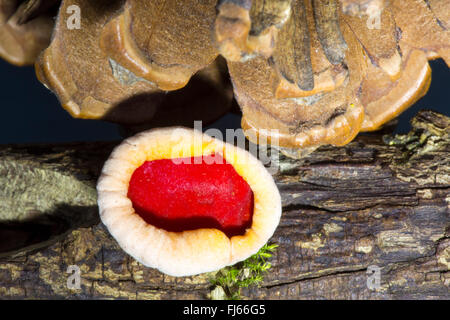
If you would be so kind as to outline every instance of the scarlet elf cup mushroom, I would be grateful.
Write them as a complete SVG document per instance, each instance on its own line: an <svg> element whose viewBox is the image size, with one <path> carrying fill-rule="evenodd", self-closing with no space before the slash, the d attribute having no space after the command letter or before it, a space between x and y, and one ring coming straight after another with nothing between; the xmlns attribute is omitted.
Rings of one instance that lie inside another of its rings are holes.
<svg viewBox="0 0 450 320"><path fill-rule="evenodd" d="M97 186L99 207L101 219L121 247L143 265L159 269L163 273L174 276L187 276L216 270L243 260L255 253L269 240L278 225L281 214L281 197L272 177L259 160L247 151L204 134L199 131L180 127L148 130L125 140L114 150L104 166Z"/></svg>

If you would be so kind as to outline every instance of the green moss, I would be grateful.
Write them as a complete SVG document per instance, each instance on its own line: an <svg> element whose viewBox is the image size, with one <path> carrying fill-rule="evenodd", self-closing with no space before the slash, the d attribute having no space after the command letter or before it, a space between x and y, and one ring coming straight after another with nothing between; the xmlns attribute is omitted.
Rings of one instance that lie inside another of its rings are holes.
<svg viewBox="0 0 450 320"><path fill-rule="evenodd" d="M221 269L211 281L211 282L214 287L210 295L211 299L238 300L242 298L240 289L259 284L263 281L264 274L271 268L271 263L268 262L278 245L274 244L265 244L257 253L244 261L232 266Z"/></svg>

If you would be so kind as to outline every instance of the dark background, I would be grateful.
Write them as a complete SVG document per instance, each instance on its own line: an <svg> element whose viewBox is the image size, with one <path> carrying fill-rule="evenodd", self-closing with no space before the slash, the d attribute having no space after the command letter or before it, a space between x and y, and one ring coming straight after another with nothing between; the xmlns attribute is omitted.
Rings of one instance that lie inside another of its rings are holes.
<svg viewBox="0 0 450 320"><path fill-rule="evenodd" d="M21 68L13 66L1 60L0 65L0 105L1 109L0 132L0 144L17 143L52 142L86 141L115 140L121 139L118 125L96 120L89 120L73 119L60 105L56 97L36 79L33 67L25 67ZM450 96L450 73L444 62L440 59L430 62L432 69L432 82L428 94L400 116L397 132L404 133L409 130L409 119L422 109L431 109L450 116L449 100ZM227 128L240 128L240 117L229 113L210 127Z"/></svg>

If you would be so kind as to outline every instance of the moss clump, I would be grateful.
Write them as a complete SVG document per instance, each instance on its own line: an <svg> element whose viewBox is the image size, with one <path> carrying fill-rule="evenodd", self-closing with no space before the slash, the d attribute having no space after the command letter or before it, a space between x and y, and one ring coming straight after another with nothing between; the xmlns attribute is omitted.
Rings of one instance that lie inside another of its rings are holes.
<svg viewBox="0 0 450 320"><path fill-rule="evenodd" d="M272 257L273 253L278 246L275 244L266 244L254 255L253 255L244 261L232 266L221 269L211 281L213 288L210 294L210 298L214 300L237 300L242 299L241 293L241 289L254 285L259 285L263 280L264 275L271 267L271 263L267 260Z"/></svg>

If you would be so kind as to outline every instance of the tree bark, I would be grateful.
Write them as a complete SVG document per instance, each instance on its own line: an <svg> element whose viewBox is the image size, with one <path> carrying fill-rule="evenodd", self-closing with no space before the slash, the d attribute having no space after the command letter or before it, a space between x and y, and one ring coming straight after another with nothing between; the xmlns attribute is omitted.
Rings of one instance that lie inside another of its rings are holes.
<svg viewBox="0 0 450 320"><path fill-rule="evenodd" d="M381 132L362 135L344 147L325 146L299 161L280 157L279 170L274 175L283 200L283 215L279 226L270 242L280 245L271 260L272 268L260 286L242 290L243 297L258 299L399 299L403 298L450 299L450 118L430 111L422 111L412 120L413 130L407 135L399 136L385 135ZM206 299L211 289L209 280L215 273L181 278L167 276L153 269L144 267L122 251L99 221L96 203L95 183L103 163L116 143L82 143L56 146L0 146L0 298L90 299L96 298L151 299ZM81 274L81 289L69 289L67 282L71 274L66 272L71 265L79 266ZM374 277L367 273L370 268L380 268L380 284L367 282Z"/></svg>

